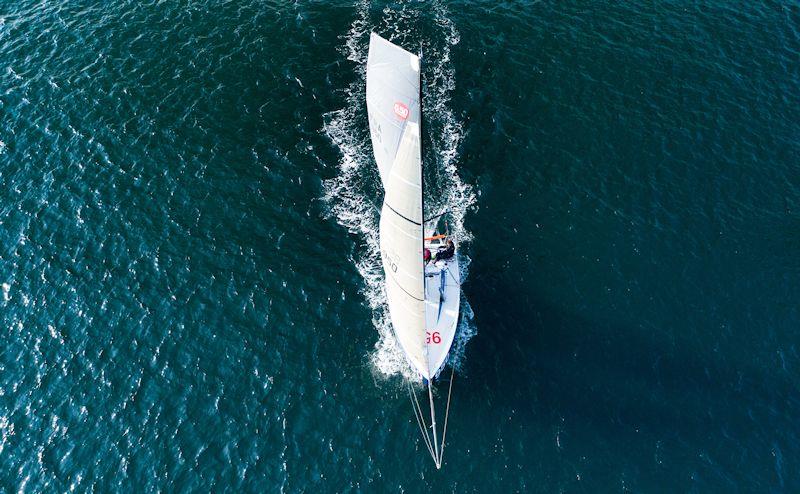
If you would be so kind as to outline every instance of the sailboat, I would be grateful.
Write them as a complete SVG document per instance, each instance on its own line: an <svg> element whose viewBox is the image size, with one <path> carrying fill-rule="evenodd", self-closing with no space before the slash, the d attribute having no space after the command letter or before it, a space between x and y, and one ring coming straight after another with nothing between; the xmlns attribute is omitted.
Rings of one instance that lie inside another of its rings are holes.
<svg viewBox="0 0 800 494"><path fill-rule="evenodd" d="M380 248L385 278L385 289L393 332L410 366L427 386L431 426L427 425L415 392L408 383L415 415L426 446L438 469L442 463L453 378L451 373L443 431L440 442L437 427L432 387L445 366L457 329L460 299L460 281L458 255L454 239L445 233L426 232L426 223L438 223L432 218L425 219L423 167L423 124L420 56L413 54L372 32L366 71L366 102L373 151L385 193L379 225Z"/></svg>

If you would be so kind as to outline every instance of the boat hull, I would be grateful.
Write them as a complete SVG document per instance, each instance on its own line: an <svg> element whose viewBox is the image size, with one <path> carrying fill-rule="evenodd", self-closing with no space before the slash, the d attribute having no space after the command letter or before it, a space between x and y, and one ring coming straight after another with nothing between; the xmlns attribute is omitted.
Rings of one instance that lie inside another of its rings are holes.
<svg viewBox="0 0 800 494"><path fill-rule="evenodd" d="M459 319L460 299L460 275L458 254L456 253L452 258L428 263L425 268L425 306L426 338L425 342L430 373L426 378L435 378L445 365L456 334ZM426 247L434 253L440 244L427 242Z"/></svg>

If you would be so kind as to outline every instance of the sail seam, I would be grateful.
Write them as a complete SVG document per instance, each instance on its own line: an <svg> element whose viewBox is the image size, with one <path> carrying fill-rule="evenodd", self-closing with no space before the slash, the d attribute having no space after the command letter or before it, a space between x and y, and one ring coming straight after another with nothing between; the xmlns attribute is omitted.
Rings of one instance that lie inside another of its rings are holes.
<svg viewBox="0 0 800 494"><path fill-rule="evenodd" d="M394 165L393 168L389 175L415 188L420 188L421 190L421 185L416 184L403 178L400 174L396 173L395 174Z"/></svg>
<svg viewBox="0 0 800 494"><path fill-rule="evenodd" d="M393 222L388 222L389 225L398 232L412 240L416 240L419 238L415 235L408 234L406 231L404 231L400 224L397 224Z"/></svg>

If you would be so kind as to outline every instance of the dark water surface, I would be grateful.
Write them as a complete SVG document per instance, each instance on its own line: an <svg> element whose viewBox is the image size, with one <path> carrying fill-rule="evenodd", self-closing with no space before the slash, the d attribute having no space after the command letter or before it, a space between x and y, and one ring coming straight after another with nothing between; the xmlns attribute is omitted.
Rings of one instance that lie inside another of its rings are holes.
<svg viewBox="0 0 800 494"><path fill-rule="evenodd" d="M796 492L800 490L800 310L800 8L793 2L480 2L309 3L170 1L0 1L0 491L7 492L206 492ZM429 150L432 209L462 204L452 224L470 261L445 466L438 472L425 454L403 386L402 363L389 337L374 249L379 187L366 135L362 64L372 29L424 54Z"/></svg>

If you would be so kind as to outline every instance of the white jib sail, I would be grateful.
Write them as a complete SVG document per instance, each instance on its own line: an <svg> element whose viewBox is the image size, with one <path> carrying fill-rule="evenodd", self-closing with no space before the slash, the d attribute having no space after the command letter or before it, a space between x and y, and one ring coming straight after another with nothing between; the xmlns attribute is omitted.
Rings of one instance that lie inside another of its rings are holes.
<svg viewBox="0 0 800 494"><path fill-rule="evenodd" d="M423 240L422 182L420 134L420 73L419 58L373 33L371 36L366 76L366 98L373 149L385 191L380 223L380 247L386 279L386 290L391 319L395 334L410 363L424 377L430 379L437 369L430 369L425 340L426 334L424 274L422 258Z"/></svg>

